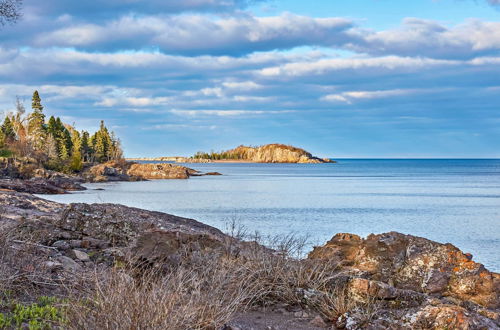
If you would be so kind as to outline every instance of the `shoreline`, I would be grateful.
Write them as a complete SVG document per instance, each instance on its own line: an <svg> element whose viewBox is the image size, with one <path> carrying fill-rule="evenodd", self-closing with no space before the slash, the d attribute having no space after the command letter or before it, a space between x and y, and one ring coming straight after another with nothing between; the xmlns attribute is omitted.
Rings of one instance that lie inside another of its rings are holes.
<svg viewBox="0 0 500 330"><path fill-rule="evenodd" d="M146 161L167 162L171 162L179 164L207 164L216 163L214 164L221 163L231 163L238 164L236 163L253 164L315 164L317 163L312 163L290 162L258 162L250 160L212 160L206 161L204 160L199 162L195 160L190 161L186 161L186 159L181 160L177 161L168 159L166 160L162 158L124 158L128 161ZM331 164L337 163L332 160L330 163ZM324 163L327 164L329 163Z"/></svg>
<svg viewBox="0 0 500 330"><path fill-rule="evenodd" d="M216 329L240 328L249 320L270 323L279 315L279 320L303 325L300 329L344 328L347 323L353 328L374 327L413 329L425 324L438 328L494 328L500 327L500 274L488 271L484 266L473 261L473 257L450 244L443 244L420 237L393 232L365 236L343 233L335 234L328 242L315 248L302 258L294 259L288 250L279 250L280 245L266 247L246 237L235 237L195 220L116 204L62 204L24 193L0 191L0 203L3 207L0 224L0 234L7 231L10 236L0 239L0 243L5 242L5 252L0 257L0 264L7 266L0 271L17 273L17 266L30 265L31 279L43 286L43 295L57 295L64 299L73 299L69 305L77 314L85 310L78 293L65 291L64 283L87 280L86 294L90 291L101 304L93 306L92 313L97 326L107 317L116 317L130 312L130 295L144 300L145 309L152 296L135 283L146 283L148 288L158 283L147 272L148 268L156 269L155 279L172 281L172 274L197 276L194 281L180 282L172 288L160 286L161 291L172 295L154 302L163 303L179 294L178 288L206 283L209 296L197 302L200 309L217 308L216 300L235 306L217 323ZM101 307L103 302L115 306L120 313L110 316ZM323 300L325 296L339 297L342 293L347 305L333 305L338 300ZM30 296L36 301L42 293L31 289ZM171 313L154 316L164 318L169 323ZM91 320L81 315L83 324ZM261 296L262 289L271 294ZM372 312L369 320L362 316ZM239 286L251 280L251 285ZM331 314L339 306L344 308ZM238 292L236 297L227 292ZM56 279L65 279L62 285ZM118 283L110 287L105 283Z"/></svg>

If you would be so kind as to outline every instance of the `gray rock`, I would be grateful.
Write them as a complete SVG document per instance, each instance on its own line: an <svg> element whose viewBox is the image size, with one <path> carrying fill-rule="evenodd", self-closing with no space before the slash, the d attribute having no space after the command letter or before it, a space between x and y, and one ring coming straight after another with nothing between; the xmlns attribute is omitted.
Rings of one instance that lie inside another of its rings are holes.
<svg viewBox="0 0 500 330"><path fill-rule="evenodd" d="M73 248L81 248L82 246L82 240L70 240L69 243L72 249Z"/></svg>
<svg viewBox="0 0 500 330"><path fill-rule="evenodd" d="M72 253L75 257L77 259L83 262L91 261L90 260L89 255L86 253L82 251L74 249L73 251L72 249Z"/></svg>
<svg viewBox="0 0 500 330"><path fill-rule="evenodd" d="M60 250L67 250L71 248L70 244L66 241L60 240L53 243L52 246Z"/></svg>
<svg viewBox="0 0 500 330"><path fill-rule="evenodd" d="M44 264L47 269L52 270L58 269L63 267L63 266L60 262L54 261L46 261Z"/></svg>
<svg viewBox="0 0 500 330"><path fill-rule="evenodd" d="M80 265L72 259L68 257L64 256L61 256L56 259L62 266L62 267L65 271L75 273L82 270L82 269L81 265Z"/></svg>

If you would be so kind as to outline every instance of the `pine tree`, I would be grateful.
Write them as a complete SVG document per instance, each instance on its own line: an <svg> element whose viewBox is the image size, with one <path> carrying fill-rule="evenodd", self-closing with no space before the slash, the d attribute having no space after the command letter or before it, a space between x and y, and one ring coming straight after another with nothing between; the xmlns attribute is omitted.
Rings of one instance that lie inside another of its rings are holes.
<svg viewBox="0 0 500 330"><path fill-rule="evenodd" d="M71 151L73 146L72 137L70 132L67 128L63 126L61 141L62 144L64 144L64 146L68 152L69 156L71 153Z"/></svg>
<svg viewBox="0 0 500 330"><path fill-rule="evenodd" d="M5 137L2 131L0 129L0 149L4 148L5 146Z"/></svg>
<svg viewBox="0 0 500 330"><path fill-rule="evenodd" d="M105 162L111 159L110 154L111 148L113 143L110 135L105 125L104 126L104 121L101 121L100 128L91 138L91 142L95 155L95 159L99 162Z"/></svg>
<svg viewBox="0 0 500 330"><path fill-rule="evenodd" d="M81 136L81 150L83 158L83 161L90 162L94 161L92 156L93 152L90 143L90 136L88 132L86 131L82 131Z"/></svg>
<svg viewBox="0 0 500 330"><path fill-rule="evenodd" d="M66 144L64 144L64 143L60 145L59 154L59 158L63 161L69 159L70 154L70 150L67 149Z"/></svg>
<svg viewBox="0 0 500 330"><path fill-rule="evenodd" d="M15 140L16 136L12 122L9 116L6 116L6 117L1 127L1 130L3 134L5 143L6 142L11 142Z"/></svg>
<svg viewBox="0 0 500 330"><path fill-rule="evenodd" d="M42 113L44 108L41 103L41 99L37 90L35 90L32 97L32 109L36 112Z"/></svg>
<svg viewBox="0 0 500 330"><path fill-rule="evenodd" d="M82 151L81 152L82 146L82 141L79 132L75 130L72 130L71 140L72 142L71 160L70 165L70 169L73 171L79 171L83 168Z"/></svg>
<svg viewBox="0 0 500 330"><path fill-rule="evenodd" d="M47 132L48 134L52 134L55 138L57 136L58 130L56 120L54 116L51 116L49 119L47 126Z"/></svg>
<svg viewBox="0 0 500 330"><path fill-rule="evenodd" d="M41 104L41 100L38 91L35 91L32 100L32 104L33 112L29 115L28 120L28 133L31 142L35 150L43 150L45 145L46 134L45 129L45 116L43 113L43 107Z"/></svg>

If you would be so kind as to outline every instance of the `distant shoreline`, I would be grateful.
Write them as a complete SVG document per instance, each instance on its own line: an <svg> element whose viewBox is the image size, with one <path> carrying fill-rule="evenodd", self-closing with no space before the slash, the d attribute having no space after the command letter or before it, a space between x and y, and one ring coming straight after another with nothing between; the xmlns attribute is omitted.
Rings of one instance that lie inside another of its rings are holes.
<svg viewBox="0 0 500 330"><path fill-rule="evenodd" d="M124 158L128 161L153 161L164 162L187 163L191 164L196 163L236 163L259 164L301 164L292 162L288 163L284 162L257 162L250 160L216 160L196 161L196 159L192 159L181 157L172 157L178 159L170 159L171 157L161 157L157 158ZM332 163L336 163L332 159ZM307 164L306 162L302 164Z"/></svg>

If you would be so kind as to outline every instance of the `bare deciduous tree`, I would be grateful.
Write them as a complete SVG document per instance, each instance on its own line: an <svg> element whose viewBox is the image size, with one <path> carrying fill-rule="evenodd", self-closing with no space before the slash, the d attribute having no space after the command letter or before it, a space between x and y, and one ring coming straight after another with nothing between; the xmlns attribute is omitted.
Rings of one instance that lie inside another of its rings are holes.
<svg viewBox="0 0 500 330"><path fill-rule="evenodd" d="M21 12L22 0L0 0L0 27L8 23L15 23L22 16Z"/></svg>

